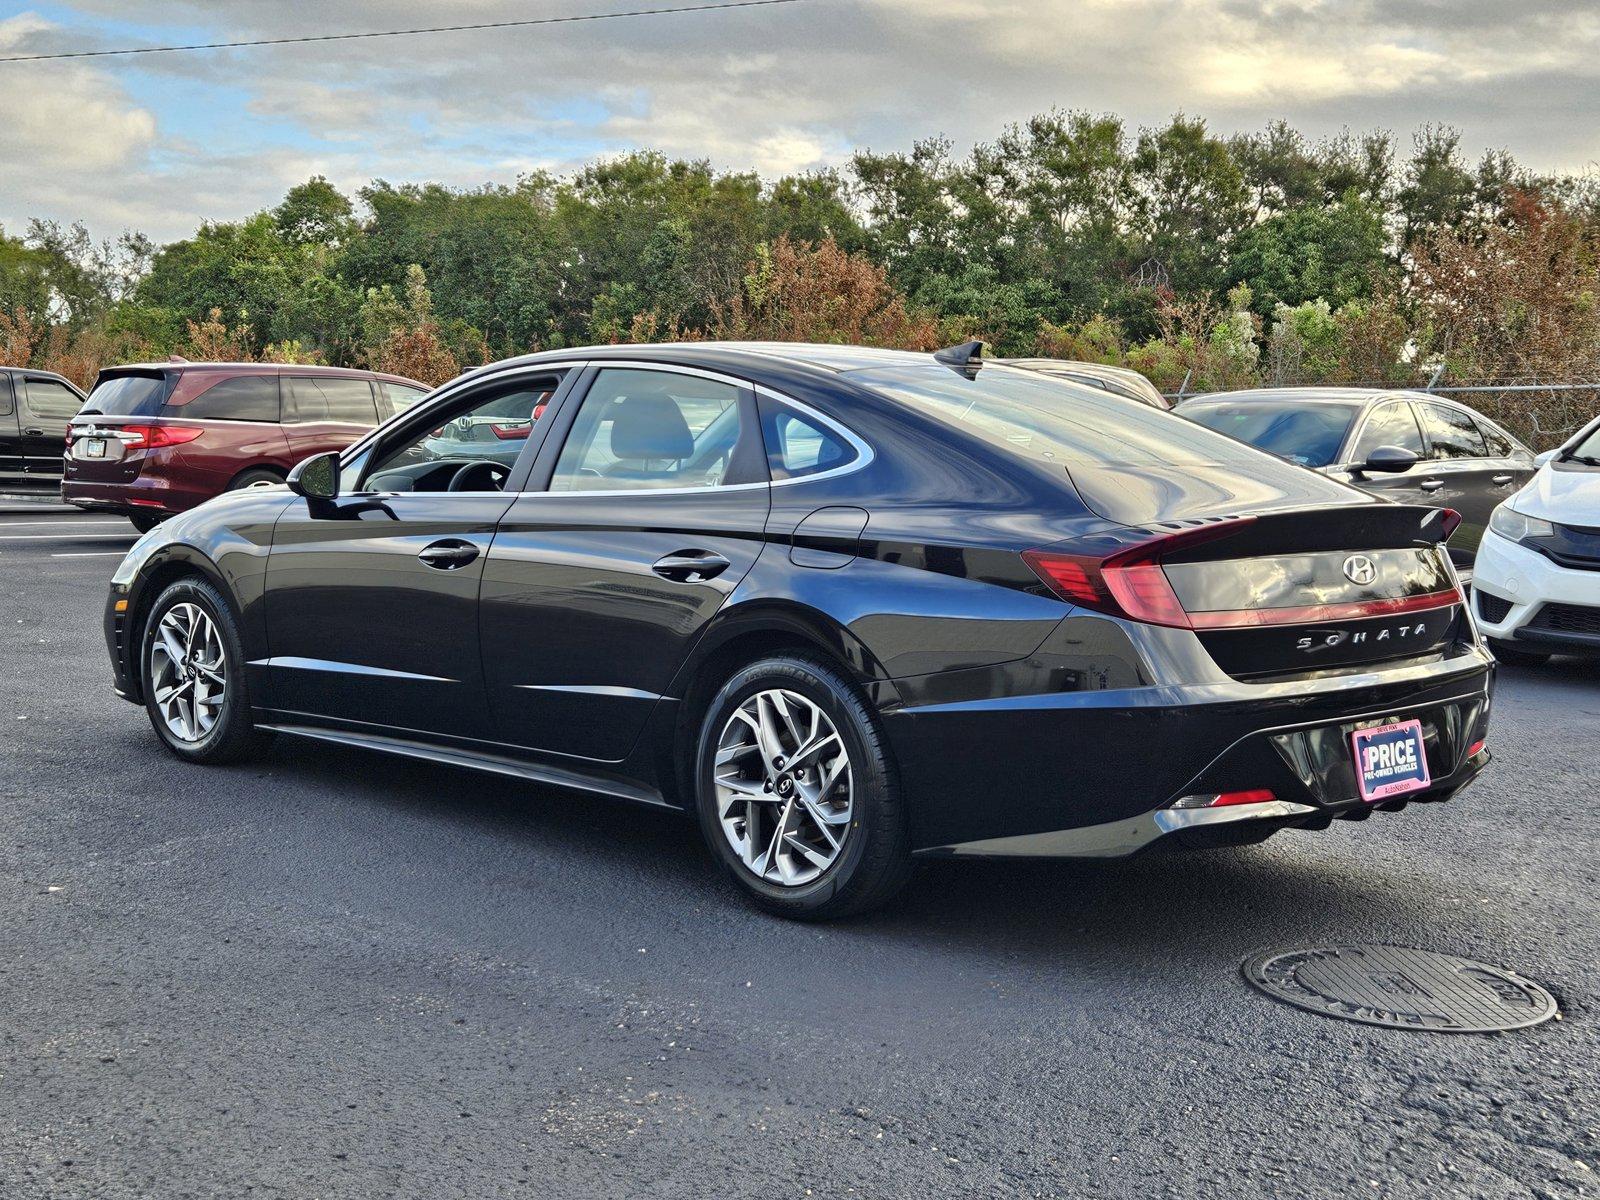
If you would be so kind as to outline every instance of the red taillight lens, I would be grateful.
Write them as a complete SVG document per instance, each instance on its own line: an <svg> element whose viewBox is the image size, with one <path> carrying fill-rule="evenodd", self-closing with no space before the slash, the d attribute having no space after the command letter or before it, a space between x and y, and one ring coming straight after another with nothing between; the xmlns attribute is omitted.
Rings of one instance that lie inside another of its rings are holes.
<svg viewBox="0 0 1600 1200"><path fill-rule="evenodd" d="M1441 525L1444 531L1442 541L1447 541L1461 524L1463 519L1462 514L1455 510L1446 508L1441 510L1440 517Z"/></svg>
<svg viewBox="0 0 1600 1200"><path fill-rule="evenodd" d="M1467 757L1470 759L1475 757L1485 749L1486 743L1486 739L1478 739L1469 746Z"/></svg>
<svg viewBox="0 0 1600 1200"><path fill-rule="evenodd" d="M1254 517L1242 517L1197 527L1162 536L1099 557L1032 550L1021 555L1033 571L1061 598L1088 608L1150 624L1187 628L1193 626L1161 567L1159 560L1179 549L1223 538L1238 532L1254 522Z"/></svg>
<svg viewBox="0 0 1600 1200"><path fill-rule="evenodd" d="M491 423L489 427L496 437L502 440L523 440L528 437L531 429L531 424L504 425Z"/></svg>
<svg viewBox="0 0 1600 1200"><path fill-rule="evenodd" d="M1256 789L1229 792L1220 794L1206 807L1219 807L1235 805L1266 803L1272 802L1276 797L1270 789Z"/></svg>
<svg viewBox="0 0 1600 1200"><path fill-rule="evenodd" d="M199 438L205 432L202 428L175 426L134 426L122 431L126 449L131 450L160 448L187 443ZM130 436L136 440L128 440Z"/></svg>

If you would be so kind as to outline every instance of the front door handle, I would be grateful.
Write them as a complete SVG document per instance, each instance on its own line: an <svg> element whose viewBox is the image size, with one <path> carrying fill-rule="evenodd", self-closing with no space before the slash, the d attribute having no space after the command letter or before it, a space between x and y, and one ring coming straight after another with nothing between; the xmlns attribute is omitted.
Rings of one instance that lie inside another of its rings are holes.
<svg viewBox="0 0 1600 1200"><path fill-rule="evenodd" d="M1446 481L1437 479L1422 481L1419 485L1421 489L1426 492L1434 492L1444 487Z"/></svg>
<svg viewBox="0 0 1600 1200"><path fill-rule="evenodd" d="M480 555L477 545L458 539L447 539L427 545L417 556L424 564L439 570L454 570L468 565Z"/></svg>
<svg viewBox="0 0 1600 1200"><path fill-rule="evenodd" d="M709 580L727 569L731 564L728 559L713 552L702 550L686 550L661 558L652 565L653 572L665 578L676 582L697 583Z"/></svg>
<svg viewBox="0 0 1600 1200"><path fill-rule="evenodd" d="M1504 486L1514 481L1515 477L1513 474L1498 474L1492 477L1492 482L1498 486Z"/></svg>
<svg viewBox="0 0 1600 1200"><path fill-rule="evenodd" d="M42 428L24 428L22 431L25 436L36 437L40 437L44 436L45 432Z"/></svg>

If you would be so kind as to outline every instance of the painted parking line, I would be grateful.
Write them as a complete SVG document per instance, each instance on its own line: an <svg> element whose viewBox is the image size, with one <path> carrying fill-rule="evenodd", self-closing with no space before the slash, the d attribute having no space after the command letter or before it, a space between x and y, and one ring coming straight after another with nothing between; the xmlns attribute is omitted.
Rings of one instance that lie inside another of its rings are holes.
<svg viewBox="0 0 1600 1200"><path fill-rule="evenodd" d="M82 558L108 556L125 557L127 551L121 550L113 551L75 552L63 552L53 553L49 556L55 558Z"/></svg>
<svg viewBox="0 0 1600 1200"><path fill-rule="evenodd" d="M32 520L10 521L0 520L0 528L27 526L55 526L59 525L74 526L112 526L126 524L121 519L79 519L47 520Z"/></svg>
<svg viewBox="0 0 1600 1200"><path fill-rule="evenodd" d="M103 540L126 537L132 540L135 535L131 534L106 532L102 533L61 534L0 535L0 541L43 540L50 541L73 540Z"/></svg>

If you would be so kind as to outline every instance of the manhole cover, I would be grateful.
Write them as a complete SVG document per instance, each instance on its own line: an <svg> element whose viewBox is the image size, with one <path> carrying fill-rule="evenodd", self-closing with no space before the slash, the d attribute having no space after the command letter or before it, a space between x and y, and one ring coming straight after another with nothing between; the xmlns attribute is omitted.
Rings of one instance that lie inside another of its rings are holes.
<svg viewBox="0 0 1600 1200"><path fill-rule="evenodd" d="M1248 981L1271 997L1314 1012L1348 1020L1396 1028L1442 1032L1488 1032L1525 1028L1549 1019L1558 1012L1556 1001L1545 988L1510 971L1440 953L1395 946L1374 945L1309 948L1260 954L1246 961L1242 970Z"/></svg>

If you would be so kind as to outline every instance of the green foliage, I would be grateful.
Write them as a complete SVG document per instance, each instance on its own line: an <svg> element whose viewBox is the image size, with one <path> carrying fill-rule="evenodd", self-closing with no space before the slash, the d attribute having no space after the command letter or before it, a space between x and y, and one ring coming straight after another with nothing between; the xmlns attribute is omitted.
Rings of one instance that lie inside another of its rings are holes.
<svg viewBox="0 0 1600 1200"><path fill-rule="evenodd" d="M1273 215L1242 232L1230 260L1229 278L1249 285L1261 315L1275 313L1279 305L1295 306L1320 296L1336 307L1350 300L1368 296L1387 273L1386 236L1381 208L1359 196L1353 188L1337 203L1303 205Z"/></svg>

